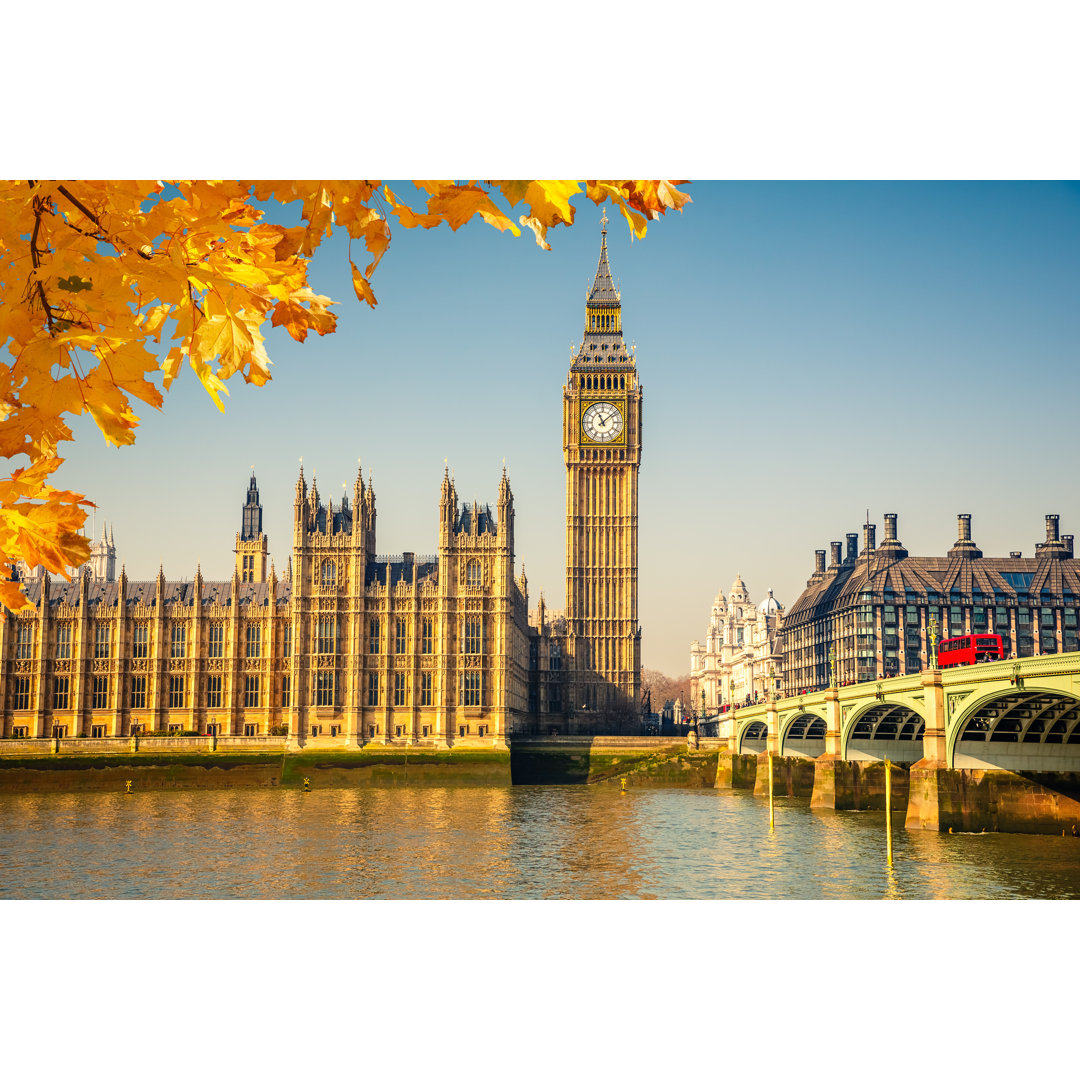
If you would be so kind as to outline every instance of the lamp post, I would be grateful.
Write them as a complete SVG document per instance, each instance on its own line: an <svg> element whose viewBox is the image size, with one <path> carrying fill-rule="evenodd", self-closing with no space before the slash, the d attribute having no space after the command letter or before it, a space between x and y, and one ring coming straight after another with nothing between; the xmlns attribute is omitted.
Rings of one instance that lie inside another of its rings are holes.
<svg viewBox="0 0 1080 1080"><path fill-rule="evenodd" d="M929 666L932 670L936 670L938 666L937 657L938 627L937 619L935 615L931 615L929 620L928 629L928 634L930 646L929 653Z"/></svg>

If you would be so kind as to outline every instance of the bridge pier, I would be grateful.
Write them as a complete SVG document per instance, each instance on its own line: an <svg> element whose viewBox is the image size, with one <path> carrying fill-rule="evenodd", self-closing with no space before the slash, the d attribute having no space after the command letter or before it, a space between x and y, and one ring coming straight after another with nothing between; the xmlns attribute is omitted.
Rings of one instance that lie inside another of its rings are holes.
<svg viewBox="0 0 1080 1080"><path fill-rule="evenodd" d="M798 757L782 757L773 755L774 794L781 797L787 796L808 797L812 795L814 783L814 759ZM754 792L755 796L768 797L768 751L758 755Z"/></svg>
<svg viewBox="0 0 1080 1080"><path fill-rule="evenodd" d="M823 755L814 761L813 793L811 797L811 809L844 810L883 810L885 806L885 762L845 761ZM904 809L908 799L908 769L893 763L892 800L894 809Z"/></svg>
<svg viewBox="0 0 1080 1080"><path fill-rule="evenodd" d="M728 749L722 749L718 755L715 788L724 790L739 789L754 789L757 769L757 756L750 754L737 754Z"/></svg>

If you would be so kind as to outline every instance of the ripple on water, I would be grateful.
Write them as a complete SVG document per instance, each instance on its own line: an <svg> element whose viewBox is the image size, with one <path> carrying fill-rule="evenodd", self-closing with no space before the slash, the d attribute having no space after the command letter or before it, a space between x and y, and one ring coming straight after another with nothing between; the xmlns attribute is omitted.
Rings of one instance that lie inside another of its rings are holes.
<svg viewBox="0 0 1080 1080"><path fill-rule="evenodd" d="M384 789L299 792L276 790L121 794L77 793L0 796L0 898L247 899L356 898L423 899L519 898L524 899L845 899L1080 898L1080 841L1070 837L906 832L894 816L894 867L885 867L884 814L815 813L804 800L778 799L771 832L767 804L746 792L667 789L622 791L608 786L489 789Z"/></svg>

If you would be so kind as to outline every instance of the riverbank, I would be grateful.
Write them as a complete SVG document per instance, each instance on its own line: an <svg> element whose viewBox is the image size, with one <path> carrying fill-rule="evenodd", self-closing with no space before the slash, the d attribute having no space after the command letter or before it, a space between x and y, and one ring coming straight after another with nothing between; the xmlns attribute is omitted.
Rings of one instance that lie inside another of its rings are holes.
<svg viewBox="0 0 1080 1080"><path fill-rule="evenodd" d="M715 784L717 748L689 749L685 740L621 738L564 737L515 741L510 748L412 748L370 745L357 749L288 749L283 742L273 748L249 742L242 751L205 739L155 739L149 749L145 740L106 752L84 744L72 749L45 739L46 750L21 744L13 754L9 745L0 750L0 792L99 791L132 791L281 787L341 788L360 787L499 787L528 784L583 784L622 782L635 787L711 787Z"/></svg>

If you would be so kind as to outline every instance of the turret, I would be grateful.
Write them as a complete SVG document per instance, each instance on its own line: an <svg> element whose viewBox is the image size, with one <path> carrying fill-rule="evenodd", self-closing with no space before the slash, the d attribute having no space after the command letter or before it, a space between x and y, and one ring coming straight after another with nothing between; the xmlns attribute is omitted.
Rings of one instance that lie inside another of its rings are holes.
<svg viewBox="0 0 1080 1080"><path fill-rule="evenodd" d="M497 506L498 518L498 534L500 547L506 549L512 557L514 550L514 516L513 497L505 466L504 465L500 482Z"/></svg>
<svg viewBox="0 0 1080 1080"><path fill-rule="evenodd" d="M450 545L455 529L457 514L457 500L455 484L447 465L444 469L444 475L441 486L439 514L439 543L440 549L445 549Z"/></svg>
<svg viewBox="0 0 1080 1080"><path fill-rule="evenodd" d="M370 469L368 481L364 496L364 505L363 516L365 555L372 560L376 554L376 518L375 495L371 473Z"/></svg>
<svg viewBox="0 0 1080 1080"><path fill-rule="evenodd" d="M268 538L262 528L262 509L255 475L252 473L242 509L241 530L237 533L234 550L235 568L242 582L260 582L265 581L268 552Z"/></svg>

